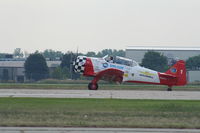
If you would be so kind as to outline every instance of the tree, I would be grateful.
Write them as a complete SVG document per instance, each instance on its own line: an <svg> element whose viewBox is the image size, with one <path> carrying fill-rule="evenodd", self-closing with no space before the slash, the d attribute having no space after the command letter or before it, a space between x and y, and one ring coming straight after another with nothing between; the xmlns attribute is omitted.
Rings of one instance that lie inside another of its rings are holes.
<svg viewBox="0 0 200 133"><path fill-rule="evenodd" d="M60 65L63 71L63 72L67 78L77 79L80 78L80 74L78 74L73 71L73 67L72 64L75 59L77 56L77 55L71 52L66 53L65 55L63 55L61 63L61 65Z"/></svg>
<svg viewBox="0 0 200 133"><path fill-rule="evenodd" d="M25 65L24 63L26 77L29 79L32 79L37 81L38 80L43 79L48 77L49 71L46 61L42 54L41 54L37 52L34 52L36 53L30 55L25 62Z"/></svg>
<svg viewBox="0 0 200 133"><path fill-rule="evenodd" d="M54 60L58 58L61 58L63 55L64 54L60 51L56 51L49 49L47 49L42 53L45 58L49 58L50 60Z"/></svg>
<svg viewBox="0 0 200 133"><path fill-rule="evenodd" d="M51 73L52 78L57 79L63 79L64 77L63 72L61 67L57 67L52 73L52 75Z"/></svg>
<svg viewBox="0 0 200 133"><path fill-rule="evenodd" d="M64 54L61 61L61 65L62 69L64 67L70 68L70 64L72 64L72 63L75 59L75 54L71 52L67 52L69 53Z"/></svg>
<svg viewBox="0 0 200 133"><path fill-rule="evenodd" d="M189 59L186 60L186 65L187 69L194 70L199 70L200 68L200 55L196 56L194 56L189 58Z"/></svg>
<svg viewBox="0 0 200 133"><path fill-rule="evenodd" d="M96 57L97 56L95 52L90 52L92 51L88 52L87 52L86 56L91 57Z"/></svg>
<svg viewBox="0 0 200 133"><path fill-rule="evenodd" d="M23 51L22 53L21 48L17 48L15 49L13 55L14 53L14 57L21 58L23 57Z"/></svg>
<svg viewBox="0 0 200 133"><path fill-rule="evenodd" d="M117 50L113 49L115 50L109 49L106 49L102 50L102 51L97 53L97 57L102 57L106 55L118 56L125 57L125 51L121 50Z"/></svg>
<svg viewBox="0 0 200 133"><path fill-rule="evenodd" d="M166 71L168 69L167 62L167 57L166 57L160 53L159 52L149 51L146 53L145 54L143 60L142 58L142 63L141 65L147 68L162 72Z"/></svg>
<svg viewBox="0 0 200 133"><path fill-rule="evenodd" d="M118 50L113 50L113 54L114 56L118 56L125 57L125 51L124 50L120 50L116 51Z"/></svg>

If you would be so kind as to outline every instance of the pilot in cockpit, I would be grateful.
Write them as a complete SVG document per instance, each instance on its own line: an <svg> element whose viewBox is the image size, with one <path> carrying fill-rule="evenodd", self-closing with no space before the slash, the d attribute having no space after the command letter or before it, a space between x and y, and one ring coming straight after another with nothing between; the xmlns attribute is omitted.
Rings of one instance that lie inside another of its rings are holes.
<svg viewBox="0 0 200 133"><path fill-rule="evenodd" d="M107 62L112 63L114 63L114 57L113 56L109 56L107 55L102 58Z"/></svg>
<svg viewBox="0 0 200 133"><path fill-rule="evenodd" d="M114 63L113 58L111 55L110 58L108 61L110 63Z"/></svg>

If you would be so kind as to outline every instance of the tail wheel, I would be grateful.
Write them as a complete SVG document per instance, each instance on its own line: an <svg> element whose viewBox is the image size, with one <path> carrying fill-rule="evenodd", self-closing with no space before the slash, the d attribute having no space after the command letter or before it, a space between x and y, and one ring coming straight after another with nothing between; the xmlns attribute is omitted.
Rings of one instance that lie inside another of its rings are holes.
<svg viewBox="0 0 200 133"><path fill-rule="evenodd" d="M88 85L88 89L91 90L97 90L98 88L98 84L96 83L89 83Z"/></svg>
<svg viewBox="0 0 200 133"><path fill-rule="evenodd" d="M167 91L172 91L172 87L168 87Z"/></svg>

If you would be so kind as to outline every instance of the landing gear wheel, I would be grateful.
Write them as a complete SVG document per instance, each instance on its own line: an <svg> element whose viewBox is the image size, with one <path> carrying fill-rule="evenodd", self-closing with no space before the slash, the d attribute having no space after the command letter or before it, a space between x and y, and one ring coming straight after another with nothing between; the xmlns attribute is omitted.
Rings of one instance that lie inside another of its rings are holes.
<svg viewBox="0 0 200 133"><path fill-rule="evenodd" d="M98 84L96 83L89 83L88 85L88 89L91 90L97 90L98 88Z"/></svg>
<svg viewBox="0 0 200 133"><path fill-rule="evenodd" d="M167 91L172 91L172 88L170 87L168 87Z"/></svg>

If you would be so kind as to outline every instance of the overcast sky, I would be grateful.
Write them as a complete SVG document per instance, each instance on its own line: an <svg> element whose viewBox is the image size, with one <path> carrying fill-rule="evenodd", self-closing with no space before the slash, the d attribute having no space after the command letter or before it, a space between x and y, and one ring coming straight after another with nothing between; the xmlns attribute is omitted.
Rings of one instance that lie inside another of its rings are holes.
<svg viewBox="0 0 200 133"><path fill-rule="evenodd" d="M115 49L124 49L128 46L187 46L196 47L200 46L200 0L0 0L0 52L7 52L12 53L15 48L20 48L29 52L33 52L36 50L42 51L46 49L51 49L66 52L69 50L76 51L78 46L80 52L97 51L108 48Z"/></svg>

